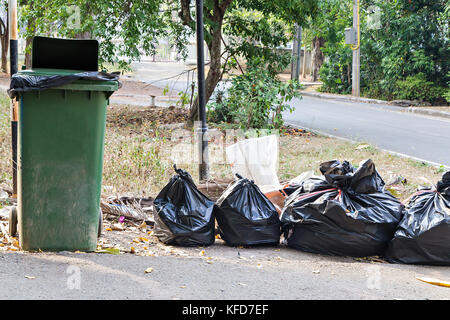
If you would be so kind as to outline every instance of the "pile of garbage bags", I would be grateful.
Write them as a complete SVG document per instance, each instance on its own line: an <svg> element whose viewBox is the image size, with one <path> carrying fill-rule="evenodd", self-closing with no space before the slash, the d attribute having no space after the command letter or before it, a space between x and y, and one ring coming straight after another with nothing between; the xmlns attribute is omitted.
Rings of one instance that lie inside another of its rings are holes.
<svg viewBox="0 0 450 320"><path fill-rule="evenodd" d="M450 265L450 172L446 173L434 188L418 190L405 206L385 188L385 184L371 159L362 161L356 168L346 161L333 160L322 163L319 168L322 176L316 176L312 171L304 173L280 189L272 192L263 193L255 182L236 173L236 179L223 193L215 203L198 190L189 173L174 166L176 173L155 199L154 204L155 235L164 243L185 246L201 246L214 244L216 232L230 246L278 245L283 235L288 247L312 253L358 257L381 256L394 263L405 263Z"/></svg>
<svg viewBox="0 0 450 320"><path fill-rule="evenodd" d="M335 160L323 163L319 166L323 177L312 177L303 181L296 191L287 198L280 218L288 246L305 251L324 254L363 257L383 254L394 234L397 226L402 216L402 203L384 189L384 182L376 170L374 163L370 160L363 161L356 170L348 161L340 162Z"/></svg>

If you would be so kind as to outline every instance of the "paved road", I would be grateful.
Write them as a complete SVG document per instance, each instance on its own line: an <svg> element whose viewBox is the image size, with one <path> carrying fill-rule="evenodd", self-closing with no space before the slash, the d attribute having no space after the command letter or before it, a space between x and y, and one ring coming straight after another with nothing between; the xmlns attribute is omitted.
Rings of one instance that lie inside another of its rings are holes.
<svg viewBox="0 0 450 320"><path fill-rule="evenodd" d="M292 102L296 109L292 114L284 113L284 119L289 123L347 139L368 142L380 148L433 162L450 166L450 121L445 119L401 112L399 107L385 106L376 104L347 102L304 96L302 100L296 99Z"/></svg>
<svg viewBox="0 0 450 320"><path fill-rule="evenodd" d="M173 256L143 257L127 254L119 255L70 253L52 254L20 254L14 253L0 254L0 282L2 286L0 293L0 299L78 299L87 300L110 299L136 299L195 300L199 299L222 300L294 300L325 299L350 300L397 299L450 299L450 289L433 285L419 281L415 278L426 276L448 281L450 277L450 267L415 266L361 261L344 257L328 257L305 253L286 248L255 248L239 249L216 245L205 249L211 261L198 256L180 257ZM150 267L154 269L150 274L143 271Z"/></svg>

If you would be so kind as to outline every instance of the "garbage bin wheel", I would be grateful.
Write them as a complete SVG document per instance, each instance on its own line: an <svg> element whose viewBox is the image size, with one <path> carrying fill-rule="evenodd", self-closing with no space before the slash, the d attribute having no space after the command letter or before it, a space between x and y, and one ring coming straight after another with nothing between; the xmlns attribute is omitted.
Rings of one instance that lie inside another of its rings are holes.
<svg viewBox="0 0 450 320"><path fill-rule="evenodd" d="M98 234L98 238L100 238L102 234L103 228L103 214L101 208L99 211L99 221Z"/></svg>
<svg viewBox="0 0 450 320"><path fill-rule="evenodd" d="M18 222L17 213L17 209L16 207L12 207L10 210L9 219L9 232L10 236L15 237L17 233L17 226Z"/></svg>

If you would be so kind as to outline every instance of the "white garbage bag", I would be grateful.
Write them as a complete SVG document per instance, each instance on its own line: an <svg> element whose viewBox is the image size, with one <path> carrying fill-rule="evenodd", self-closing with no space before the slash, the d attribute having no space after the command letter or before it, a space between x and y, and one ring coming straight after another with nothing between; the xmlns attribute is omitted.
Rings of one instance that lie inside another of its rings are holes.
<svg viewBox="0 0 450 320"><path fill-rule="evenodd" d="M245 139L234 144L226 148L227 161L231 166L233 174L239 173L238 174L246 178L253 180L263 193L267 190L272 190L281 188L281 186L277 175L278 165L278 156L279 152L278 143L278 136L274 135L270 135L257 138Z"/></svg>

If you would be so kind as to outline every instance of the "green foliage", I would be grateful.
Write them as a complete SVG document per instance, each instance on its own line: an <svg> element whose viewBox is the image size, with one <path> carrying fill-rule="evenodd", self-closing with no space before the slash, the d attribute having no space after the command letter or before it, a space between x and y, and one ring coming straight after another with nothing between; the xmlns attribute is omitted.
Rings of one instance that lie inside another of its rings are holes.
<svg viewBox="0 0 450 320"><path fill-rule="evenodd" d="M322 66L320 70L320 77L323 83L323 84L320 90L326 92L346 94L351 93L352 89L352 80L351 76L352 72L352 53L350 48L345 46L335 46L332 48L329 44L324 51L328 58L328 59Z"/></svg>
<svg viewBox="0 0 450 320"><path fill-rule="evenodd" d="M186 58L188 39L196 32L194 1L190 0L73 0L19 0L21 32L27 39L35 35L43 35L65 37L69 38L86 36L100 40L100 62L102 69L105 64L111 64L123 70L128 70L130 62L139 60L142 55L151 55L156 52L159 39L168 39L171 46L176 48L182 58ZM239 58L260 57L270 62L268 67L272 73L289 63L290 56L276 53L276 48L288 42L291 38L290 26L295 22L305 25L306 17L317 10L316 0L205 0L203 9L205 40L211 56L210 71L211 77L207 77L207 88L214 88L224 73L237 64ZM225 50L221 50L223 32L230 38ZM74 27L74 15L79 13L79 25ZM227 63L221 64L225 58Z"/></svg>
<svg viewBox="0 0 450 320"><path fill-rule="evenodd" d="M176 103L177 106L183 108L184 108L185 105L189 104L189 102L190 96L185 92L181 91L178 93L179 99Z"/></svg>
<svg viewBox="0 0 450 320"><path fill-rule="evenodd" d="M429 101L433 102L438 99L442 97L444 93L444 88L436 86L433 82L426 80L426 74L420 73L414 76L408 76L405 80L401 80L397 81L396 88L394 92L394 96L399 99L415 100L419 100L421 102L425 101Z"/></svg>
<svg viewBox="0 0 450 320"><path fill-rule="evenodd" d="M446 99L447 103L450 103L450 88L449 88L445 89L445 91L443 97Z"/></svg>
<svg viewBox="0 0 450 320"><path fill-rule="evenodd" d="M224 25L224 34L228 36L228 43L226 46L226 52L232 57L242 57L248 61L257 57L267 62L267 68L270 73L274 75L285 68L291 61L291 54L276 49L281 46L286 46L292 37L292 31L286 22L272 14L266 15L259 11L238 8L231 10ZM230 60L229 64L230 69L236 67L236 60Z"/></svg>
<svg viewBox="0 0 450 320"><path fill-rule="evenodd" d="M387 1L375 0L373 1L361 1L360 19L361 39L361 73L361 88L362 94L369 97L385 99L400 99L408 95L406 91L409 86L415 86L422 82L426 87L426 93L417 92L409 95L415 99L432 102L442 101L446 91L442 87L448 88L449 76L450 53L449 38L449 7L447 2L442 0L429 0L413 1L405 0ZM352 0L338 1L333 0L327 1L318 1L322 13L313 19L313 29L316 34L326 39L326 44L323 50L327 58L320 73L321 79L324 84L322 90L337 93L349 93L352 61L351 53L344 41L344 28L352 25Z"/></svg>
<svg viewBox="0 0 450 320"><path fill-rule="evenodd" d="M183 48L189 33L185 28L181 28L173 21L171 12L159 11L165 0L135 0L131 1L121 0L97 0L93 1L83 0L21 0L19 4L19 26L25 37L29 38L36 35L53 36L68 38L77 38L86 37L100 40L100 49L99 62L102 69L106 63L111 64L122 70L128 70L130 62L139 60L142 54L150 55L154 54L158 43L158 39L165 38L170 39L173 45ZM176 28L176 33L170 32Z"/></svg>
<svg viewBox="0 0 450 320"><path fill-rule="evenodd" d="M274 76L267 66L264 60L260 58L253 58L247 62L247 69L245 73L234 77L231 81L231 87L227 92L227 96L215 102L208 105L209 110L208 115L209 121L220 122L230 122L237 123L242 129L257 128L280 128L283 124L282 113L285 111L292 111L294 108L287 103L295 97L301 97L298 91L300 84L296 81L283 82Z"/></svg>

